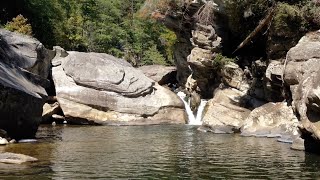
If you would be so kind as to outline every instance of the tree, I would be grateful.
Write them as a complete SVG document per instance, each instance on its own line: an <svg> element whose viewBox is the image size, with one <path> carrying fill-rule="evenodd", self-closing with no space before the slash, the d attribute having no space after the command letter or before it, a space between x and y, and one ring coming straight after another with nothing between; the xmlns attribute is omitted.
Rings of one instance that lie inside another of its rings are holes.
<svg viewBox="0 0 320 180"><path fill-rule="evenodd" d="M28 17L34 31L34 36L49 48L55 45L61 46L67 50L87 51L104 52L127 60L134 65L143 65L142 60L151 59L151 55L155 55L155 59L161 59L161 61L152 61L152 63L159 63L172 64L172 46L175 40L175 36L167 29L162 25L151 19L138 17L137 13L144 3L144 0L49 0L25 0L20 3L9 3L9 5L19 7L5 8L11 11L18 9L20 13ZM9 0L13 2L18 0Z"/></svg>

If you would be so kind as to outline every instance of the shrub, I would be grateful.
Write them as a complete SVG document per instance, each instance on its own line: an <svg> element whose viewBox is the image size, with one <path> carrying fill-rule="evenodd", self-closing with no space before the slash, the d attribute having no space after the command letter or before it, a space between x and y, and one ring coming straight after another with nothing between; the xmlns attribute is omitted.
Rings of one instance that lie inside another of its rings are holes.
<svg viewBox="0 0 320 180"><path fill-rule="evenodd" d="M6 29L10 31L16 32L27 35L32 35L32 28L30 24L26 22L28 21L28 19L23 17L21 14L16 17L12 19L12 21L6 23L5 28Z"/></svg>
<svg viewBox="0 0 320 180"><path fill-rule="evenodd" d="M156 64L163 65L167 65L167 62L166 62L164 57L163 56L158 50L156 46L157 45L154 45L149 48L149 49L144 52L144 55L141 61L141 64L138 65L149 65Z"/></svg>
<svg viewBox="0 0 320 180"><path fill-rule="evenodd" d="M212 62L213 67L216 69L222 69L223 67L224 66L230 63L235 63L236 61L236 59L232 58L228 58L228 57L221 55L223 54L218 53L216 54L215 55L215 56Z"/></svg>
<svg viewBox="0 0 320 180"><path fill-rule="evenodd" d="M303 14L306 19L310 24L312 29L319 29L320 27L320 0L311 0L313 1L308 1L306 5L302 7Z"/></svg>
<svg viewBox="0 0 320 180"><path fill-rule="evenodd" d="M295 5L290 5L286 3L278 3L277 9L274 17L273 24L274 30L278 35L285 36L289 36L297 34L297 32L302 32L306 30L307 23L299 6Z"/></svg>

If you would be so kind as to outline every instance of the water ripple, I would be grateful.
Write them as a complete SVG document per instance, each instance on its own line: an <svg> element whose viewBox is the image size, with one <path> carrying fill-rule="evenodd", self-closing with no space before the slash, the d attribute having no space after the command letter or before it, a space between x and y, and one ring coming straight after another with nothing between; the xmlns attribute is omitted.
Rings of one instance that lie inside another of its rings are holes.
<svg viewBox="0 0 320 180"><path fill-rule="evenodd" d="M267 138L242 137L235 135L217 135L196 131L197 127L187 126L146 126L124 127L57 127L53 129L46 127L40 130L39 134L40 142L35 144L24 144L16 146L9 146L4 150L31 155L41 160L34 164L29 164L14 168L0 165L0 179L9 179L23 176L29 179L147 179L314 179L320 176L319 157L291 150L288 144L282 144L273 139Z"/></svg>

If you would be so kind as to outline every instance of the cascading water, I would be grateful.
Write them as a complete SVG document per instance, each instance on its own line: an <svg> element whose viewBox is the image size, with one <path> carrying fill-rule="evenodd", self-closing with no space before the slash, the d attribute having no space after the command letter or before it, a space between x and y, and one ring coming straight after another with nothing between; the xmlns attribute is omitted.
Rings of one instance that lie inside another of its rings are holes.
<svg viewBox="0 0 320 180"><path fill-rule="evenodd" d="M188 116L188 124L191 125L202 125L202 115L204 108L207 103L207 100L205 100L201 99L201 102L199 106L195 117L194 113L191 109L190 104L190 100L188 103L186 100L186 94L180 91L177 94L184 103L186 112Z"/></svg>

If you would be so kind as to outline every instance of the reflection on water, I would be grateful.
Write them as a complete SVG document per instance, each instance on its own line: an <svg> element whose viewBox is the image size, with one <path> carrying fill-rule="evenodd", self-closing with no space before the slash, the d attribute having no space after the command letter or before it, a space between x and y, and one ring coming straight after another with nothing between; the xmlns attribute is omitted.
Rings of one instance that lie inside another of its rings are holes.
<svg viewBox="0 0 320 180"><path fill-rule="evenodd" d="M41 127L38 134L39 142L32 144L15 144L4 147L0 147L0 151L21 153L38 158L39 162L21 165L10 165L0 164L0 179L11 179L22 177L29 179L103 179L107 178L122 179L162 179L166 178L175 179L207 179L220 178L225 179L248 178L255 179L259 178L284 179L307 179L320 177L320 157L290 150L290 145L278 143L273 139L246 138L235 135L216 135L197 131L195 126L152 126L110 127L106 126L84 127L68 127L58 126L56 127Z"/></svg>

